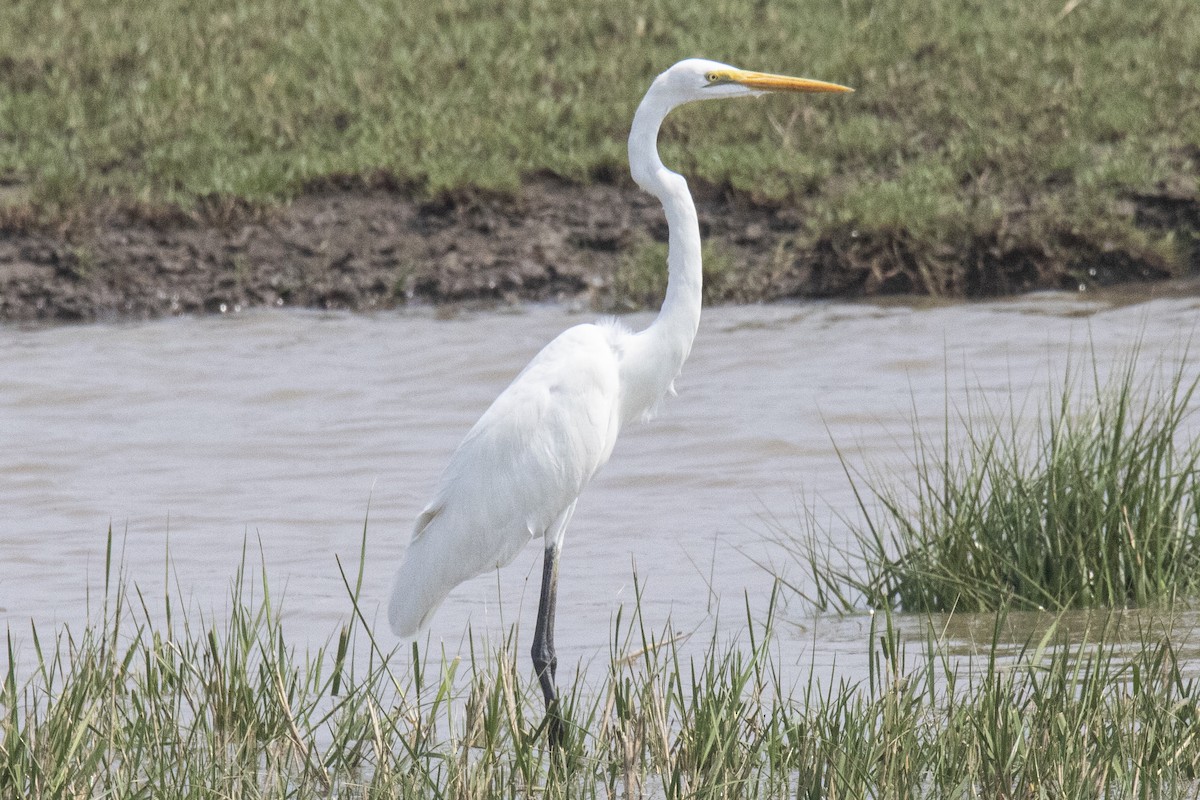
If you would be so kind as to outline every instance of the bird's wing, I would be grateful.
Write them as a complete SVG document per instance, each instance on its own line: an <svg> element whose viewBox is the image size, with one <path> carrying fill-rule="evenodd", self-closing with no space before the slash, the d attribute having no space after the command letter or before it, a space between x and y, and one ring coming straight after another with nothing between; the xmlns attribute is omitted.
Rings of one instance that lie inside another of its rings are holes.
<svg viewBox="0 0 1200 800"><path fill-rule="evenodd" d="M603 325L579 325L564 332L541 351L480 418L451 457L432 500L417 519L411 543L393 589L388 617L401 636L415 633L454 585L512 560L530 539L544 534L576 498L597 470L607 461L619 431L619 329Z"/></svg>

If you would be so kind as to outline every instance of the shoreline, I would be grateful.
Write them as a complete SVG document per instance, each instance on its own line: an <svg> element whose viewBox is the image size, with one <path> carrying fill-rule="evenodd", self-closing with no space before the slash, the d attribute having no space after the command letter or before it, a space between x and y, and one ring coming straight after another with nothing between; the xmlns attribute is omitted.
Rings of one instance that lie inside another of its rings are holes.
<svg viewBox="0 0 1200 800"><path fill-rule="evenodd" d="M539 176L512 194L466 191L431 199L394 186L358 182L314 188L287 205L263 210L240 206L194 211L101 208L53 228L9 219L0 229L0 322L79 322L221 312L269 306L370 311L416 303L437 305L470 302L571 301L605 312L655 306L666 267L660 262L667 231L657 200L627 184L580 184ZM973 235L951 246L925 247L902 231L810 230L803 205L763 204L727 189L693 184L706 250L706 303L742 303L811 298L866 298L905 294L976 300L1044 289L1072 290L1185 278L1200 273L1200 200L1159 195L1131 199L1138 226L1158 234L1175 232L1183 252L1181 265L1065 230L1040 237L1015 225Z"/></svg>

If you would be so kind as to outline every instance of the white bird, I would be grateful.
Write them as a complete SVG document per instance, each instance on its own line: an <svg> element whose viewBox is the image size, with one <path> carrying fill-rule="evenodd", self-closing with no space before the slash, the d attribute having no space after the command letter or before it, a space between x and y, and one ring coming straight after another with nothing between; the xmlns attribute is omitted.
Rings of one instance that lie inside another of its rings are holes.
<svg viewBox="0 0 1200 800"><path fill-rule="evenodd" d="M846 92L850 88L826 82L746 71L708 60L688 59L673 65L654 80L635 113L627 145L634 182L661 201L669 225L668 286L659 315L647 329L634 333L613 320L570 327L542 349L481 417L450 458L431 501L417 517L411 541L393 585L388 611L390 626L401 638L416 635L455 586L484 572L509 564L532 539L542 538L545 550L540 600L532 648L533 663L545 697L552 742L561 735L554 678L557 664L553 640L558 561L565 533L582 490L608 460L621 428L632 421L648 417L671 387L689 353L699 323L702 295L701 242L696 211L685 179L663 166L656 148L660 125L671 110L690 101L755 95L773 91Z"/></svg>

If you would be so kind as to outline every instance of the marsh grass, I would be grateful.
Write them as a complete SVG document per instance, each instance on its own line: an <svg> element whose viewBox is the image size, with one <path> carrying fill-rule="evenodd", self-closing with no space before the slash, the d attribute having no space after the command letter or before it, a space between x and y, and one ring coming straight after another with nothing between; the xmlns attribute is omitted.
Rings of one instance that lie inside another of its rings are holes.
<svg viewBox="0 0 1200 800"><path fill-rule="evenodd" d="M1009 606L1046 609L1141 606L1195 597L1200 588L1200 447L1191 413L1197 381L1185 379L1186 356L1172 373L1140 373L1135 352L1107 379L1093 357L1089 370L1069 366L1061 385L1051 388L1031 420L1017 408L980 410L971 398L958 417L948 408L939 446L914 428L913 455L903 477L864 476L842 461L858 502L859 519L848 521L852 541L847 552L818 554L812 546L802 560L811 566L817 606L848 608L864 601L869 607L927 611L983 611ZM812 540L825 539L826 532L813 530Z"/></svg>
<svg viewBox="0 0 1200 800"><path fill-rule="evenodd" d="M349 613L339 633L323 646L299 648L281 624L282 609L244 567L231 583L230 612L222 618L187 612L168 593L157 607L123 577L113 577L98 616L79 634L63 630L48 640L32 627L29 646L18 651L13 630L7 636L8 665L0 693L0 794L6 797L480 798L573 797L759 798L764 797L1175 797L1193 793L1200 760L1200 692L1171 626L1147 625L1133 642L1117 639L1108 623L1066 635L1055 619L1013 654L1000 635L1004 615L997 616L992 641L975 658L952 658L933 630L916 642L902 638L889 613L876 614L864 645L870 657L867 675L823 685L782 663L775 649L774 610L762 621L748 617L743 641L717 641L688 657L671 626L651 630L637 603L616 617L605 678L592 685L581 673L564 681L565 745L555 752L544 745L539 691L515 648L515 635L484 649L471 637L459 655L419 645L393 652L380 649L356 603L362 576L345 576Z"/></svg>

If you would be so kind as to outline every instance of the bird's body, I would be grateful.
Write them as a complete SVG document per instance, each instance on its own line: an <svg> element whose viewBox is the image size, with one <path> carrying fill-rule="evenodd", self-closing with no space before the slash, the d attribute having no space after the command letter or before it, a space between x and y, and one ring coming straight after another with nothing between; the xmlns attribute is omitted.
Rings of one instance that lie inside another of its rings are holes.
<svg viewBox="0 0 1200 800"><path fill-rule="evenodd" d="M660 373L645 361L655 357L651 330L634 333L613 319L569 328L544 347L490 406L455 451L441 477L432 500L419 515L405 562L397 575L388 620L397 634L408 637L419 631L446 596L459 583L511 562L531 540L542 536L546 547L559 546L579 494L608 459L624 424L648 417L671 387L671 380L650 382L645 373ZM681 366L687 350L668 355ZM471 531L471 536L456 535L458 531Z"/></svg>
<svg viewBox="0 0 1200 800"><path fill-rule="evenodd" d="M394 630L403 637L415 634L454 586L481 573L508 564L533 538L559 535L580 492L609 457L620 429L620 348L629 333L614 324L591 324L572 327L544 347L480 418L451 457L431 501L418 518L410 547L396 581L388 616Z"/></svg>
<svg viewBox="0 0 1200 800"><path fill-rule="evenodd" d="M410 546L395 580L389 606L389 621L396 634L409 637L420 630L450 591L462 581L510 562L531 539L543 538L545 554L541 597L533 647L534 663L551 713L555 704L553 631L558 555L579 494L609 457L623 424L647 416L669 391L689 353L700 319L702 284L699 223L686 180L661 164L656 141L663 118L676 106L695 100L750 95L771 91L849 91L836 84L743 71L711 61L690 58L675 65L656 78L636 111L628 141L633 180L661 201L668 222L668 287L660 313L647 329L633 333L614 321L574 326L546 345L489 407L451 457L431 501L418 517Z"/></svg>

